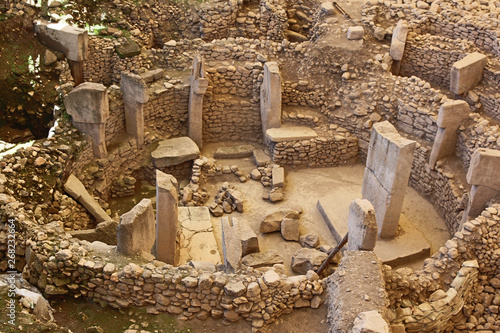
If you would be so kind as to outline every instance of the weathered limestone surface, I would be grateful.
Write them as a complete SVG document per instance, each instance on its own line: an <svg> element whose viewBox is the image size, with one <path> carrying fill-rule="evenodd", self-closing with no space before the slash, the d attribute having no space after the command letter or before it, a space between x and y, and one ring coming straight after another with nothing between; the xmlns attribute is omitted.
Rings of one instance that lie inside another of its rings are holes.
<svg viewBox="0 0 500 333"><path fill-rule="evenodd" d="M77 230L73 230L68 232L72 237L90 242L99 241L105 243L109 245L116 245L117 241L117 230L118 222L114 220L110 220L98 223L95 229Z"/></svg>
<svg viewBox="0 0 500 333"><path fill-rule="evenodd" d="M373 310L371 311L361 312L354 321L354 325L351 333L390 333L391 331L387 323L378 311Z"/></svg>
<svg viewBox="0 0 500 333"><path fill-rule="evenodd" d="M85 187L78 178L71 174L64 185L64 190L72 197L84 206L89 212L93 216L94 216L97 222L108 221L112 219L93 198L87 191Z"/></svg>
<svg viewBox="0 0 500 333"><path fill-rule="evenodd" d="M500 191L487 186L479 185L472 185L469 197L469 204L467 212L466 210L468 216L475 217L479 215L487 206L489 201L500 194Z"/></svg>
<svg viewBox="0 0 500 333"><path fill-rule="evenodd" d="M481 82L484 68L487 62L487 56L477 52L470 54L453 64L450 75L450 90L456 94L462 94L472 89Z"/></svg>
<svg viewBox="0 0 500 333"><path fill-rule="evenodd" d="M258 238L255 232L254 232L246 221L240 221L240 233L242 248L242 256L246 256L247 254L259 252L260 250L259 245Z"/></svg>
<svg viewBox="0 0 500 333"><path fill-rule="evenodd" d="M362 192L363 198L370 201L375 209L377 223L380 237L392 237L396 235L398 225L403 202L410 175L413 158L413 153L416 143L401 136L394 127L387 120L373 125L369 147L363 183Z"/></svg>
<svg viewBox="0 0 500 333"><path fill-rule="evenodd" d="M264 66L264 77L260 91L260 104L263 135L266 136L266 131L271 128L276 128L281 126L281 112L282 114L281 105L281 78L279 68L277 62L266 62Z"/></svg>
<svg viewBox="0 0 500 333"><path fill-rule="evenodd" d="M166 174L156 169L156 208L157 212L156 217L157 222L156 227L156 249L157 259L173 265L177 263L179 255L177 248L178 212L178 184L176 178L171 175Z"/></svg>
<svg viewBox="0 0 500 333"><path fill-rule="evenodd" d="M272 170L272 187L284 187L285 183L285 176L284 169L283 167L275 166Z"/></svg>
<svg viewBox="0 0 500 333"><path fill-rule="evenodd" d="M391 46L390 50L390 54L393 59L394 60L398 61L402 60L404 52L408 31L408 25L406 21L400 20L393 31Z"/></svg>
<svg viewBox="0 0 500 333"><path fill-rule="evenodd" d="M469 184L486 186L500 191L500 150L484 148L479 148L472 154L469 168L466 177Z"/></svg>
<svg viewBox="0 0 500 333"><path fill-rule="evenodd" d="M107 89L104 85L96 83L87 82L81 84L67 95L64 102L68 114L72 115L72 122L74 126L82 132L87 134L91 137L94 156L97 158L103 158L107 156L107 151L105 141L105 134L106 122L109 117L109 106Z"/></svg>
<svg viewBox="0 0 500 333"><path fill-rule="evenodd" d="M134 208L120 217L120 222L117 228L117 251L126 255L133 255L143 252L150 253L155 241L155 218L152 203L150 199L142 199Z"/></svg>
<svg viewBox="0 0 500 333"><path fill-rule="evenodd" d="M205 72L201 55L197 54L194 58L190 81L190 91L188 109L189 122L188 131L189 137L197 144L199 148L202 148L203 142L202 134L203 132L202 126L203 126L202 116L203 102L203 98L208 86L208 81L205 77Z"/></svg>
<svg viewBox="0 0 500 333"><path fill-rule="evenodd" d="M200 156L200 150L196 143L190 137L179 137L176 138L160 141L158 147L151 154L153 161L153 165L157 168L161 168L178 165L182 163L196 159Z"/></svg>
<svg viewBox="0 0 500 333"><path fill-rule="evenodd" d="M328 308L328 320L330 324L330 333L343 332L350 332L353 328L355 319L361 312L374 311L381 313L384 318L390 301L386 293L384 276L382 270L382 263L373 252L367 251L346 251L338 268L333 275L326 279L327 287L327 297L326 304Z"/></svg>
<svg viewBox="0 0 500 333"><path fill-rule="evenodd" d="M275 250L267 250L269 251L253 253L247 255L242 258L242 266L257 268L264 267L268 267L272 266L276 264L283 264L284 260L282 256Z"/></svg>
<svg viewBox="0 0 500 333"><path fill-rule="evenodd" d="M355 251L360 250L369 251L373 251L376 243L378 229L375 215L375 211L370 201L363 199L355 199L351 204L349 209L348 224L349 231L348 236L348 251Z"/></svg>
<svg viewBox="0 0 500 333"><path fill-rule="evenodd" d="M240 229L239 223L238 219L234 218L222 217L221 219L222 235L222 239L224 262L227 271L232 272L238 270L240 266L240 262L242 257L242 247Z"/></svg>
<svg viewBox="0 0 500 333"><path fill-rule="evenodd" d="M316 132L312 129L308 127L300 126L286 126L288 127L272 128L268 129L265 133L265 138L273 142L293 141L300 140L304 140L314 138L318 136Z"/></svg>
<svg viewBox="0 0 500 333"><path fill-rule="evenodd" d="M87 30L66 24L42 22L37 22L35 26L35 30L40 41L52 49L58 51L63 52L69 60L76 61L82 61L87 59L88 55L88 34Z"/></svg>
<svg viewBox="0 0 500 333"><path fill-rule="evenodd" d="M143 77L139 75L128 72L121 72L121 90L123 94L125 115L126 131L127 133L132 135L136 139L138 147L142 147L144 143L144 115L143 106L149 99L148 89Z"/></svg>
<svg viewBox="0 0 500 333"><path fill-rule="evenodd" d="M434 168L436 161L454 153L458 136L458 129L461 123L466 120L470 112L470 108L467 102L459 100L443 103L440 109L437 122L438 128L429 160L429 164L431 168Z"/></svg>
<svg viewBox="0 0 500 333"><path fill-rule="evenodd" d="M364 28L361 26L352 26L354 27L349 27L347 31L347 39L351 40L355 40L362 39L364 36Z"/></svg>
<svg viewBox="0 0 500 333"><path fill-rule="evenodd" d="M223 147L219 147L214 154L214 158L219 159L229 159L249 157L252 156L255 149L254 146L250 145L236 145L238 146Z"/></svg>

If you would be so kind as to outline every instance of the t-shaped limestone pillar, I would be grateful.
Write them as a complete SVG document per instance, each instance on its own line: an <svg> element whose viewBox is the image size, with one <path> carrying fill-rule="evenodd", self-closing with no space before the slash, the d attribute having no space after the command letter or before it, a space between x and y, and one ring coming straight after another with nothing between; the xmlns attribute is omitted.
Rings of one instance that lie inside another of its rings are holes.
<svg viewBox="0 0 500 333"><path fill-rule="evenodd" d="M72 122L74 126L82 132L90 135L92 143L95 158L104 158L107 154L105 136L105 128L106 122L109 116L109 107L107 90L105 86L101 84L86 82L71 91L65 98L65 106L68 114L72 116Z"/></svg>
<svg viewBox="0 0 500 333"><path fill-rule="evenodd" d="M468 205L464 213L463 222L465 222L469 216L475 217L481 213L485 209L487 204L491 199L500 194L500 177L498 176L500 173L500 150L489 149L485 148L480 148L475 151L471 157L470 164L466 178L468 183L472 185Z"/></svg>
<svg viewBox="0 0 500 333"><path fill-rule="evenodd" d="M457 100L444 103L441 107L438 116L437 122L438 128L430 156L429 161L429 165L433 170L437 160L452 154L455 152L456 143L458 136L458 129L461 123L466 120L470 112L470 108L466 101Z"/></svg>
<svg viewBox="0 0 500 333"><path fill-rule="evenodd" d="M416 142L402 137L393 126L387 121L374 124L370 140L364 177L362 191L363 198L370 201L375 209L376 218L380 237L384 238L396 236L398 226L403 203L406 190L411 171L413 159L413 154Z"/></svg>
<svg viewBox="0 0 500 333"><path fill-rule="evenodd" d="M188 110L189 120L188 135L198 146L201 150L203 144L202 135L203 130L202 125L203 121L202 116L203 102L203 98L208 86L208 81L205 77L205 73L201 56L198 54L194 57L193 66L190 79L190 90Z"/></svg>
<svg viewBox="0 0 500 333"><path fill-rule="evenodd" d="M454 63L451 68L450 77L450 91L458 95L463 94L472 89L482 80L484 68L487 62L487 57L481 53L475 52L468 55L462 59Z"/></svg>
<svg viewBox="0 0 500 333"><path fill-rule="evenodd" d="M156 195L157 201L156 206L157 210L156 241L156 249L157 259L172 265L176 265L179 259L179 252L177 249L178 212L178 184L176 179L173 175L166 174L156 169Z"/></svg>
<svg viewBox="0 0 500 333"><path fill-rule="evenodd" d="M76 85L83 83L83 62L88 58L88 32L84 29L71 26L65 23L35 22L35 31L40 41L51 49L63 52L69 60L72 74Z"/></svg>
<svg viewBox="0 0 500 333"><path fill-rule="evenodd" d="M138 147L142 147L144 143L144 121L143 106L149 99L149 95L146 83L144 81L143 77L129 72L121 72L121 90L123 94L126 126L126 132L131 135L136 139Z"/></svg>
<svg viewBox="0 0 500 333"><path fill-rule="evenodd" d="M266 62L264 66L264 76L260 91L260 101L261 117L263 133L265 139L267 129L272 128L281 127L281 117L282 111L281 106L282 101L281 92L281 79L278 64L275 62Z"/></svg>

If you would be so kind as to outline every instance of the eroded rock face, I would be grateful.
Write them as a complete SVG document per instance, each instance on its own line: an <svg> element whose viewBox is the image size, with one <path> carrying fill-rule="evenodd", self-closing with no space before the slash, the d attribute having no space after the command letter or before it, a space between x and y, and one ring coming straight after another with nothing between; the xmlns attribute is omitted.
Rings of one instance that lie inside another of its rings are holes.
<svg viewBox="0 0 500 333"><path fill-rule="evenodd" d="M304 248L296 251L292 258L292 271L298 274L306 274L310 270L317 270L319 267L328 256L326 253L313 249Z"/></svg>

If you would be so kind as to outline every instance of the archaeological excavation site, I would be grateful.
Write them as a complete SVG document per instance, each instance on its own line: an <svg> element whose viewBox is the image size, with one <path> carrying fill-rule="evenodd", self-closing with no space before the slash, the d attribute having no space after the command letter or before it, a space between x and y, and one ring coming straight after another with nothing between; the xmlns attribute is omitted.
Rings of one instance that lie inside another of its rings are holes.
<svg viewBox="0 0 500 333"><path fill-rule="evenodd" d="M397 333L410 332L500 333L500 0L205 0L1 0L0 15L0 332L149 333L174 332Z"/></svg>

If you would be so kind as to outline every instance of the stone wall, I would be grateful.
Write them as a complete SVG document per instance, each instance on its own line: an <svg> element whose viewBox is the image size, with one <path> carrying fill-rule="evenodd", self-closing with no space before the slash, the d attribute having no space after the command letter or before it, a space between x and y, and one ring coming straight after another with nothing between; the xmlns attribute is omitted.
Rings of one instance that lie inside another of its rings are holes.
<svg viewBox="0 0 500 333"><path fill-rule="evenodd" d="M416 76L430 83L438 86L446 90L450 89L450 73L452 65L457 61L462 59L469 53L476 52L477 48L470 42L463 40L452 40L448 38L440 36L433 36L429 34L423 35L414 35L409 37L406 42L404 55L401 64L400 76Z"/></svg>
<svg viewBox="0 0 500 333"><path fill-rule="evenodd" d="M306 140L287 141L270 143L270 151L272 160L279 165L304 165L310 167L328 167L341 165L343 163L354 158L358 155L358 139L342 128L337 128L333 130L322 132L318 137Z"/></svg>
<svg viewBox="0 0 500 333"><path fill-rule="evenodd" d="M26 233L26 242L20 241L19 250L24 249L21 244L25 244L26 248L25 253L19 254L20 271L25 256L26 262L23 274L24 278L39 288L48 296L64 295L81 296L103 305L109 305L116 308L126 308L132 306L144 306L149 313L167 312L185 319L223 318L230 322L244 319L251 322L253 327L258 329L275 321L280 315L290 313L296 308L307 307L317 308L323 301L324 282L312 271L305 275L285 277L279 267L271 268L266 271L249 269L239 274L227 274L223 272L198 271L188 266L174 267L154 260L145 264L128 263L127 257L116 261L109 258L109 254L92 247L90 243L73 238L63 230L57 222L42 226L38 226L31 215L18 206L12 206L1 205L2 211L7 212L7 216L16 215L19 219L18 233Z"/></svg>

